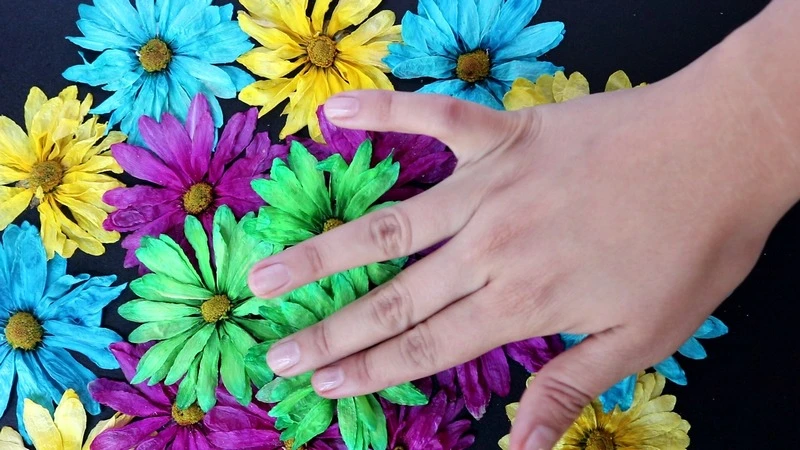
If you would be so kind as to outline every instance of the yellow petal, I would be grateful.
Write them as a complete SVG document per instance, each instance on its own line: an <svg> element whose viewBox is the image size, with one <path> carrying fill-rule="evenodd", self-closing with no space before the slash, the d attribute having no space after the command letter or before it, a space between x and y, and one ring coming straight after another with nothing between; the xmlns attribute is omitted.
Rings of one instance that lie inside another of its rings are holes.
<svg viewBox="0 0 800 450"><path fill-rule="evenodd" d="M331 0L316 0L314 6L311 17L313 33L324 33L324 18L329 8Z"/></svg>
<svg viewBox="0 0 800 450"><path fill-rule="evenodd" d="M19 433L9 427L3 427L0 431L0 450L26 450L21 437Z"/></svg>
<svg viewBox="0 0 800 450"><path fill-rule="evenodd" d="M509 450L510 448L510 435L504 435L498 442L499 447L503 450Z"/></svg>
<svg viewBox="0 0 800 450"><path fill-rule="evenodd" d="M380 70L372 66L360 64L354 64L343 59L344 58L338 58L335 64L337 69L339 69L351 89L356 90L373 89L394 90L393 86L386 75Z"/></svg>
<svg viewBox="0 0 800 450"><path fill-rule="evenodd" d="M62 450L63 446L61 436L48 410L28 399L24 399L23 420L27 432L37 450Z"/></svg>
<svg viewBox="0 0 800 450"><path fill-rule="evenodd" d="M388 47L390 41L378 41L376 42L371 42L367 44L350 48L340 53L339 57L353 63L361 65L371 65L379 68L382 70L387 69L386 64L381 60L389 54Z"/></svg>
<svg viewBox="0 0 800 450"><path fill-rule="evenodd" d="M240 4L257 20L284 29L288 29L282 19L278 10L273 6L273 2L270 0L240 0ZM240 19L242 14L247 14L243 11L239 11L237 15Z"/></svg>
<svg viewBox="0 0 800 450"><path fill-rule="evenodd" d="M632 84L628 76L624 71L620 70L612 74L609 78L606 85L605 90L607 92L611 92L624 89L632 89Z"/></svg>
<svg viewBox="0 0 800 450"><path fill-rule="evenodd" d="M395 15L393 11L385 10L371 17L362 24L353 32L340 40L337 45L337 49L344 53L349 49L358 47L366 43L376 37L389 31L394 24L395 20Z"/></svg>
<svg viewBox="0 0 800 450"><path fill-rule="evenodd" d="M504 95L503 102L504 108L509 111L515 111L535 106L539 103L535 102L536 92L533 88L521 87L513 87Z"/></svg>
<svg viewBox="0 0 800 450"><path fill-rule="evenodd" d="M564 101L564 91L567 89L568 79L563 72L558 72L553 76L552 90L554 99L556 103L560 103Z"/></svg>
<svg viewBox="0 0 800 450"><path fill-rule="evenodd" d="M92 443L99 434L107 430L122 427L128 424L134 417L119 413L117 413L109 419L100 422L90 431L82 450L90 450Z"/></svg>
<svg viewBox="0 0 800 450"><path fill-rule="evenodd" d="M310 19L306 16L307 6L307 0L267 0L266 3L270 4L270 8L278 13L282 21L290 32L300 37L310 38L312 36Z"/></svg>
<svg viewBox="0 0 800 450"><path fill-rule="evenodd" d="M122 172L121 168L112 156L94 156L86 162L82 164L69 167L67 173L83 172L96 173L109 172L120 173Z"/></svg>
<svg viewBox="0 0 800 450"><path fill-rule="evenodd" d="M119 240L120 236L118 232L105 230L102 225L107 216L107 212L95 205L67 196L57 194L55 199L68 208L71 214L79 227L95 240L105 244L113 243Z"/></svg>
<svg viewBox="0 0 800 450"><path fill-rule="evenodd" d="M252 37L267 49L273 50L278 58L288 59L295 58L305 53L293 37L274 27L266 27L256 23L252 17L245 13L239 14L239 24L243 31Z"/></svg>
<svg viewBox="0 0 800 450"><path fill-rule="evenodd" d="M265 114L273 109L280 103L284 101L296 88L299 80L302 76L302 73L290 79L283 78L272 80L265 80L257 81L247 86L239 93L238 98L246 104L253 106L261 106L260 116Z"/></svg>
<svg viewBox="0 0 800 450"><path fill-rule="evenodd" d="M73 85L65 88L59 93L58 97L64 101L69 101L76 100L78 92L77 86Z"/></svg>
<svg viewBox="0 0 800 450"><path fill-rule="evenodd" d="M12 184L26 179L29 177L29 173L25 172L0 164L0 185Z"/></svg>
<svg viewBox="0 0 800 450"><path fill-rule="evenodd" d="M561 93L562 98L559 102L567 101L586 96L590 94L590 89L588 81L583 75L578 72L574 72L570 76L566 85Z"/></svg>
<svg viewBox="0 0 800 450"><path fill-rule="evenodd" d="M76 249L80 248L88 253L86 249L90 249L97 253L102 253L102 245L82 230L73 222L64 216L52 197L48 196L37 208L40 214L41 228L41 233L48 258L52 258L55 252L66 258L71 257Z"/></svg>
<svg viewBox="0 0 800 450"><path fill-rule="evenodd" d="M74 390L68 389L62 397L55 411L54 418L54 422L61 436L63 446L63 450L80 450L82 443L86 425L86 413L83 406Z"/></svg>
<svg viewBox="0 0 800 450"><path fill-rule="evenodd" d="M22 129L14 122L6 116L0 116L0 163L6 166L25 172L30 172L34 164L39 161L28 137Z"/></svg>
<svg viewBox="0 0 800 450"><path fill-rule="evenodd" d="M32 87L29 92L24 108L26 130L30 130L32 126L33 117L41 108L48 99L46 95L39 87Z"/></svg>
<svg viewBox="0 0 800 450"><path fill-rule="evenodd" d="M291 61L278 57L274 51L261 47L257 47L240 56L237 61L246 67L253 73L262 77L270 79L274 79L281 78L299 67L305 63L307 59L304 57Z"/></svg>
<svg viewBox="0 0 800 450"><path fill-rule="evenodd" d="M512 403L507 405L505 409L507 416L512 423L512 425L514 421L520 405L519 401L515 403Z"/></svg>
<svg viewBox="0 0 800 450"><path fill-rule="evenodd" d="M328 35L332 35L350 26L356 25L364 21L369 15L379 4L381 0L340 0L335 7L326 31Z"/></svg>
<svg viewBox="0 0 800 450"><path fill-rule="evenodd" d="M29 189L19 188L14 187L0 186L0 230L4 229L29 206L34 194L33 190Z"/></svg>
<svg viewBox="0 0 800 450"><path fill-rule="evenodd" d="M290 95L289 100L287 119L286 123L279 135L280 139L283 139L290 134L294 134L307 125L311 112L315 112L319 104L315 101L314 91L316 83L325 83L325 79L324 70L313 67L303 76L299 78L296 91Z"/></svg>

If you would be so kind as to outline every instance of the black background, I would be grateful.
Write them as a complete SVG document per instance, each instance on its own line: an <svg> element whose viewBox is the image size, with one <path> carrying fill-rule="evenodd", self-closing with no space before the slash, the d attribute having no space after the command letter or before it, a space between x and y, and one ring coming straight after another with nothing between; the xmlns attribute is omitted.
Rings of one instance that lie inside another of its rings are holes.
<svg viewBox="0 0 800 450"><path fill-rule="evenodd" d="M731 334L706 344L710 357L703 362L681 361L689 376L688 387L669 386L668 391L678 396L677 411L692 424L692 449L736 449L793 448L797 443L797 413L794 408L800 395L798 354L790 344L796 337L795 302L800 291L800 281L797 277L800 243L796 231L800 225L800 211L795 207L776 228L752 274L716 314L730 326ZM566 23L566 40L545 58L586 75L594 88L602 89L607 76L619 68L627 71L634 83L657 81L681 69L761 10L769 1L765 0L546 0L534 22L560 20ZM64 69L79 62L78 48L63 38L77 35L77 0L2 0L0 32L0 113L22 124L24 103L30 86L39 86L51 97L68 84L60 75ZM513 393L506 399L494 398L485 418L474 427L478 438L474 449L493 449L498 439L509 430L503 405L519 398L524 385L525 374L516 366ZM109 246L104 257L90 257L79 252L69 260L69 273L87 272L94 275L117 273L122 281L129 281L137 275L131 270L122 269L123 252L118 244ZM128 290L107 309L105 325L125 335L133 328L115 314L116 306L132 297ZM283 123L274 113L261 119L259 130L269 129L275 138ZM386 1L383 6L398 11L398 22L404 10L415 9L415 1ZM247 107L236 100L221 101L227 117ZM13 397L0 424L15 426ZM80 86L81 96L88 92L95 94L95 105L108 96L102 90ZM415 90L421 81L396 81L398 90ZM38 214L30 211L16 222L26 219L38 224ZM119 379L119 373L98 373Z"/></svg>

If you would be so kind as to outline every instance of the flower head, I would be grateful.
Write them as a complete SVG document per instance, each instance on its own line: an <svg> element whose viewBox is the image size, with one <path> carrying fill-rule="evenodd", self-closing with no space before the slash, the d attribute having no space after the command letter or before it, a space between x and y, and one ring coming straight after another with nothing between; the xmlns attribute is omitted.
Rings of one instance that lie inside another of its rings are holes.
<svg viewBox="0 0 800 450"><path fill-rule="evenodd" d="M336 414L343 439L349 450L385 449L388 441L386 419L378 395L393 404L410 405L427 404L427 397L410 383L388 388L376 394L332 400L318 396L311 384L311 373L290 378L277 378L263 385L256 396L260 401L278 404L269 414L277 419L276 426L283 431L282 439L291 440L299 447L328 428ZM264 356L274 343L285 337L322 320L365 294L343 274L335 274L327 285L317 282L301 287L277 300L264 301L254 300L244 307L258 308L268 327L273 331L274 337L252 347L246 359L248 370L266 380L272 377Z"/></svg>
<svg viewBox="0 0 800 450"><path fill-rule="evenodd" d="M580 72L574 72L567 78L564 72L560 71L552 75L542 75L534 82L522 77L515 80L510 91L503 98L504 108L511 111L545 104L560 103L577 98L583 97L590 94L589 81ZM626 73L622 71L617 71L609 77L604 92L612 92L617 90L628 89L634 87ZM646 85L643 83L638 86Z"/></svg>
<svg viewBox="0 0 800 450"><path fill-rule="evenodd" d="M16 377L17 415L20 432L25 435L23 415L24 399L28 399L48 409L61 398L64 391L70 388L75 390L90 414L100 413L99 405L89 396L86 385L96 377L91 371L75 360L70 351L84 356L102 369L114 369L119 367L108 349L110 344L121 339L116 333L100 326L103 308L120 294L126 285L112 287L115 276L94 277L84 274L73 276L66 274L66 259L56 256L48 262L37 228L25 222L21 226L11 225L5 230L0 245L0 381L0 416L5 412L10 392Z"/></svg>
<svg viewBox="0 0 800 450"><path fill-rule="evenodd" d="M32 87L25 105L25 124L27 133L7 117L0 115L0 230L4 229L29 206L38 208L42 226L41 234L48 258L52 258L55 253L68 258L78 249L92 255L104 254L104 245L119 240L119 233L102 229L102 223L111 208L101 201L103 192L123 185L105 173L110 172L121 173L122 169L109 154L110 145L124 141L125 135L113 131L106 133L108 127L95 116L85 119L93 98L89 94L82 102L77 99L77 88L72 86L63 90L58 97L48 99L40 89Z"/></svg>
<svg viewBox="0 0 800 450"><path fill-rule="evenodd" d="M555 446L553 450L596 450L635 449L644 448L656 450L684 450L689 446L690 440L687 434L690 428L689 423L672 410L677 402L674 396L662 394L665 384L665 378L657 373L642 373L636 378L634 400L631 407L627 412L617 408L607 412L598 400L585 407L577 420ZM513 423L519 403L507 405L507 411L509 418ZM506 436L498 443L503 450L509 450L509 436Z"/></svg>
<svg viewBox="0 0 800 450"><path fill-rule="evenodd" d="M245 229L254 236L265 241L285 246L294 245L388 205L388 203L376 203L397 182L400 166L389 157L370 168L372 157L372 143L368 140L361 143L349 165L340 154L335 154L320 163L303 145L296 141L292 143L287 160L274 159L269 179L253 180L252 187L269 205L261 208L257 218L246 222ZM396 274L406 259L401 258L384 263L377 263L347 271L351 281L358 284L359 291L367 291L369 280L377 285Z"/></svg>
<svg viewBox="0 0 800 450"><path fill-rule="evenodd" d="M470 420L457 418L464 408L464 403L463 399L449 400L445 392L439 392L431 398L430 403L424 406L403 406L393 405L385 400L381 400L386 416L389 439L388 449L417 450L461 450L469 448L474 442L474 436L468 433L472 425Z"/></svg>
<svg viewBox="0 0 800 450"><path fill-rule="evenodd" d="M710 339L719 337L727 334L728 330L727 326L715 317L709 316L697 331L678 349L678 353L690 359L699 360L706 358L707 354L703 346L698 339ZM634 401L634 392L637 380L636 375L631 375L618 383L600 396L599 400L607 412L618 406L623 410L629 409ZM658 373L676 384L683 385L687 384L686 374L673 355L653 367ZM561 337L567 349L581 343L588 335L582 335L562 334Z"/></svg>
<svg viewBox="0 0 800 450"><path fill-rule="evenodd" d="M234 98L240 89L254 80L242 69L227 65L253 46L232 18L233 5L214 6L205 0L184 0L177 2L148 0L136 1L135 9L128 0L96 1L94 6L80 4L78 26L84 36L67 38L83 48L102 53L93 61L70 67L62 74L66 79L99 87L115 93L91 112L100 114L112 112L110 126L118 124L134 144L139 142L138 120L140 116L160 117L162 113L169 112L182 120L186 118L191 99L200 93L209 96L214 122L219 127L222 123L222 112L216 98Z"/></svg>
<svg viewBox="0 0 800 450"><path fill-rule="evenodd" d="M531 373L536 372L548 362L564 350L563 346L557 335L547 337L539 337L508 344L493 350L478 358L438 374L437 379L451 398L463 397L468 412L477 419L481 418L484 414L493 394L507 396L510 390L511 376L508 361L509 357L520 364Z"/></svg>
<svg viewBox="0 0 800 450"><path fill-rule="evenodd" d="M257 341L272 337L272 333L261 323L248 317L241 307L254 297L246 283L247 272L255 262L274 253L278 247L247 236L226 205L217 210L213 223L213 258L209 245L209 239L199 220L193 216L186 216L185 236L194 251L199 272L181 247L170 237L163 235L159 238L145 237L136 255L152 273L131 282L131 290L142 299L128 302L119 308L119 314L130 321L143 323L129 335L129 342L138 343L160 341L147 351L139 363L133 384L149 379L151 384L162 382L171 385L181 380L177 406L184 410L197 402L202 411L209 411L216 401L215 394L220 377L227 390L242 404L247 406L251 399L251 375L245 371L243 358Z"/></svg>
<svg viewBox="0 0 800 450"><path fill-rule="evenodd" d="M69 389L64 393L53 415L48 407L40 405L29 399L25 400L23 410L23 420L35 450L70 450L79 449L88 450L98 434L106 430L121 427L129 423L132 417L118 414L109 419L101 421L90 431L84 442L84 435L86 424L86 412L75 390ZM22 438L19 433L8 427L4 427L0 433L0 446L5 450L26 450Z"/></svg>
<svg viewBox="0 0 800 450"><path fill-rule="evenodd" d="M418 14L406 13L402 22L403 43L389 45L390 54L384 60L398 78L431 78L438 79L417 91L422 92L443 94L501 109L503 97L510 88L512 81L520 77L535 79L543 74L551 74L560 69L551 63L538 60L543 54L557 46L563 40L564 24L559 21L527 26L541 5L541 0L522 1L510 0L419 0Z"/></svg>
<svg viewBox="0 0 800 450"><path fill-rule="evenodd" d="M283 113L288 115L286 124L280 134L281 139L300 130L307 125L312 138L321 142L320 128L315 114L318 106L325 102L330 96L343 91L361 89L394 89L384 72L389 70L380 59L388 54L387 44L399 41L400 27L394 26L395 14L387 9L369 17L381 0L339 0L327 20L330 0L315 0L310 19L306 14L307 2L294 0L289 1L267 0L240 0L248 12L239 12L239 22L242 29L262 45L241 56L238 61L256 75L266 78L244 88L238 97L246 104L261 106L261 115L267 113L288 97L290 101Z"/></svg>
<svg viewBox="0 0 800 450"><path fill-rule="evenodd" d="M251 181L264 176L273 159L285 155L287 147L271 144L267 133L254 134L256 123L256 110L235 114L227 123L215 147L215 130L205 97L199 94L192 102L185 126L169 113L163 116L160 123L147 116L140 118L140 131L150 150L127 144L113 145L112 152L126 172L153 185L140 185L112 190L103 197L103 201L119 209L109 215L104 225L107 229L133 233L123 240L122 246L128 250L125 260L126 268L139 264L135 254L143 236L155 236L166 234L181 242L184 220L189 215L198 217L209 234L215 211L221 205L228 205L238 218L264 204L250 188Z"/></svg>

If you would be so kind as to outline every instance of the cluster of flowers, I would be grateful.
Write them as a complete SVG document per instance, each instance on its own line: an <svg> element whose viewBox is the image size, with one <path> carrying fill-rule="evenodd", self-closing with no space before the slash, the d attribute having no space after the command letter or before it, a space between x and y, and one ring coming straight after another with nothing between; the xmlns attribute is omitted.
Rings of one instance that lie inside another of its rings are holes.
<svg viewBox="0 0 800 450"><path fill-rule="evenodd" d="M447 177L456 168L454 155L430 137L339 129L326 120L320 107L330 95L349 89L393 89L386 72L401 78L436 78L421 89L511 110L572 99L590 93L587 81L578 73L567 78L555 65L537 59L563 40L564 25L557 22L528 26L541 1L481 0L419 0L418 14L406 13L398 26L391 10L370 15L380 1L360 0L316 1L308 18L305 0L240 0L244 8L233 21L233 5L213 6L207 1L99 0L79 7L81 36L68 39L100 56L64 71L65 78L115 92L93 110L91 95L80 101L74 85L52 99L33 87L25 105L25 130L3 115L0 121L0 303L0 414L5 411L16 379L18 433L7 427L0 432L2 448L24 448L23 439L42 449L143 449L147 448L206 449L465 449L474 442L464 412L481 419L493 395L507 396L511 388L509 357L532 373L585 336L549 336L509 344L432 378L390 388L373 395L327 400L314 393L308 374L286 379L274 376L265 363L264 353L278 340L319 321L395 276L408 261L404 258L348 270L268 301L254 297L245 280L250 267L257 261L395 201L405 200ZM681 385L687 379L674 357L655 366L657 373L629 377L600 398L559 444L564 448L600 448L604 438L632 447L686 448L689 425L673 412L674 398L661 396L665 377ZM102 310L126 288L112 276L67 275L66 261L77 249L94 256L119 239L124 232L125 266L141 273L128 287L138 297L118 307L121 317L140 324L124 343L118 334L101 326ZM272 143L266 132L256 132L258 118L288 99L282 145ZM706 356L697 339L717 337L727 330L712 317L679 352L693 359ZM127 382L100 379L72 355L81 354L101 369L121 369ZM225 124L218 100L236 97L258 107L232 115ZM102 404L119 413L84 436L87 413L100 414ZM13 222L28 206L38 208L41 228ZM606 89L632 88L626 75L617 72ZM111 175L124 172L142 182L128 188ZM289 136L307 126L310 140ZM88 114L111 114L106 124ZM231 64L237 61L260 79Z"/></svg>

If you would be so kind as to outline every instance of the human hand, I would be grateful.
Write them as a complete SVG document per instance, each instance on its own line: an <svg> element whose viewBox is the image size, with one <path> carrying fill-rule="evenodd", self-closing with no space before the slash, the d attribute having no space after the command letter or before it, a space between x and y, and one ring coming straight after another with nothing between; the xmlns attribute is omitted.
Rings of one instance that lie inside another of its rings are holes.
<svg viewBox="0 0 800 450"><path fill-rule="evenodd" d="M379 288L327 319L274 345L267 360L277 375L292 376L316 369L312 382L320 395L335 398L364 394L435 373L472 359L505 343L562 332L592 335L545 366L523 398L512 433L512 449L551 448L588 402L622 378L654 364L673 353L750 271L772 227L796 199L795 164L772 127L722 101L738 83L735 79L708 90L693 81L706 67L693 67L657 85L512 113L495 111L444 97L379 91L345 93L330 100L325 108L329 120L342 127L432 135L446 143L460 160L454 175L423 194L320 235L257 264L250 276L251 289L259 296L271 298L330 274L366 264L412 254L450 238L445 245ZM745 120L753 127L745 131L740 125Z"/></svg>

